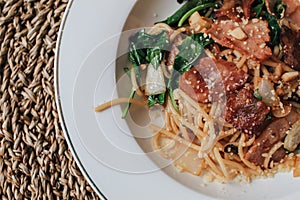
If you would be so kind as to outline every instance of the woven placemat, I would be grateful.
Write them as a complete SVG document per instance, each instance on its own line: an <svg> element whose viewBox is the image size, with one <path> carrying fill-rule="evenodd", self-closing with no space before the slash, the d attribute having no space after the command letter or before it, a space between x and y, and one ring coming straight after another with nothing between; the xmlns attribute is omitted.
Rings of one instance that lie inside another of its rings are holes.
<svg viewBox="0 0 300 200"><path fill-rule="evenodd" d="M67 146L59 121L55 102L54 81L54 58L56 41L63 14L67 4L67 0L0 0L0 98L0 199L99 199L81 174Z"/></svg>

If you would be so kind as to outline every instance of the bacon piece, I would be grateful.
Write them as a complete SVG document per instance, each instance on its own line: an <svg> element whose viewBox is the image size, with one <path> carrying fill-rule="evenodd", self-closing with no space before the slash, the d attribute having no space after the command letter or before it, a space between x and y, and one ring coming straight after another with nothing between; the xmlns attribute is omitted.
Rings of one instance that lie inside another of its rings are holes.
<svg viewBox="0 0 300 200"><path fill-rule="evenodd" d="M251 6L254 1L255 0L242 0L242 5L245 18L248 19L250 18L250 14Z"/></svg>
<svg viewBox="0 0 300 200"><path fill-rule="evenodd" d="M235 93L228 96L224 115L225 120L233 125L233 127L246 133L252 134L255 133L265 120L266 117L269 112L269 108L261 101L257 99L253 96L253 91L248 90L244 88Z"/></svg>
<svg viewBox="0 0 300 200"><path fill-rule="evenodd" d="M292 109L290 113L285 117L289 124L293 124L300 119L300 114L294 109Z"/></svg>
<svg viewBox="0 0 300 200"><path fill-rule="evenodd" d="M216 100L222 97L223 94L232 92L242 87L246 82L248 78L248 74L241 70L237 68L235 64L221 59L217 60L206 57L201 59L198 65L192 68L181 76L179 80L179 87L187 94L196 101L200 103L207 103L212 100Z"/></svg>
<svg viewBox="0 0 300 200"><path fill-rule="evenodd" d="M245 159L257 165L258 165L262 166L265 158L263 157L263 153L267 153L276 143L280 141L285 137L286 133L290 127L289 123L288 122L285 118L279 118L281 119L277 119L270 123L267 127L260 135L255 141L254 143L245 155ZM278 162L279 159L282 158L282 155L278 155L274 154L273 160ZM277 152L281 154L283 153Z"/></svg>
<svg viewBox="0 0 300 200"><path fill-rule="evenodd" d="M262 20L258 19L253 19L247 22L234 22L230 20L216 20L212 27L207 32L216 42L226 47L235 49L248 56L249 57L254 57L261 61L268 59L272 55L272 51L265 43L270 41L268 25L267 21ZM231 34L233 30L236 30L237 28L241 29L245 35L246 34L247 38L243 40L238 39Z"/></svg>
<svg viewBox="0 0 300 200"><path fill-rule="evenodd" d="M236 7L239 3L238 1L234 0L224 0L223 3L222 7L215 12L215 17L218 18L223 17L228 18L234 21L241 22L241 17L238 12L237 13Z"/></svg>
<svg viewBox="0 0 300 200"><path fill-rule="evenodd" d="M289 16L296 12L297 8L300 7L300 3L299 0L283 0L283 2L285 2L287 6L286 7L286 15Z"/></svg>
<svg viewBox="0 0 300 200"><path fill-rule="evenodd" d="M231 9L229 10L219 11L215 13L215 17L220 19L221 18L226 19L230 19L235 22L240 22L242 21L240 16L238 12L237 13L236 9Z"/></svg>
<svg viewBox="0 0 300 200"><path fill-rule="evenodd" d="M203 78L198 71L196 67L192 67L190 70L182 74L182 75L179 79L179 88L183 90L186 94L196 101L200 103L208 103L209 90Z"/></svg>
<svg viewBox="0 0 300 200"><path fill-rule="evenodd" d="M224 0L223 3L222 7L218 10L224 10L224 11L232 9L236 6L237 1L235 0Z"/></svg>
<svg viewBox="0 0 300 200"><path fill-rule="evenodd" d="M295 24L298 24L296 25L300 26L300 4L299 0L283 0L283 2L285 2L287 6L286 7L285 17L291 21Z"/></svg>
<svg viewBox="0 0 300 200"><path fill-rule="evenodd" d="M286 152L284 148L282 147L280 148L272 155L271 160L273 160L275 162L279 162L286 156Z"/></svg>
<svg viewBox="0 0 300 200"><path fill-rule="evenodd" d="M282 29L282 35L281 39L283 52L283 58L285 63L290 66L294 69L296 70L300 70L300 33L298 30L297 32L285 26L283 26Z"/></svg>
<svg viewBox="0 0 300 200"><path fill-rule="evenodd" d="M227 94L228 93L240 88L245 84L248 78L248 74L246 73L242 70L238 69L234 63L226 61L222 59L216 60L208 58L203 58L199 64L198 69L209 85L209 88L214 86L213 85L215 80L222 79L222 83L220 83L225 85L223 87Z"/></svg>
<svg viewBox="0 0 300 200"><path fill-rule="evenodd" d="M298 26L300 26L300 5L298 5L295 11L296 12L294 12L291 14L286 17L290 20L290 21Z"/></svg>

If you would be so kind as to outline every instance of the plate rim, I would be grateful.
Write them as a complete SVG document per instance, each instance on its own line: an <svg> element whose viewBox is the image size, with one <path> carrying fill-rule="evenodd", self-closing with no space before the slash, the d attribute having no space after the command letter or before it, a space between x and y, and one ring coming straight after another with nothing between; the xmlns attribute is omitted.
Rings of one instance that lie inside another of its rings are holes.
<svg viewBox="0 0 300 200"><path fill-rule="evenodd" d="M103 194L104 190L101 191L99 187L100 185L95 183L98 183L92 179L93 176L89 172L88 167L83 164L85 163L80 160L80 152L77 152L76 147L73 145L70 132L68 129L67 122L65 119L63 111L63 105L60 97L61 91L60 93L59 82L59 66L61 57L60 52L61 47L63 40L64 31L68 21L70 12L72 8L73 3L77 1L73 0L69 0L62 19L59 30L56 42L55 56L54 65L54 77L55 101L59 118L59 122L61 125L62 130L64 134L63 134L66 139L66 141L74 159L81 172L87 181L96 193L101 199L107 200L109 195L106 196ZM201 193L201 197L207 199L205 198L211 199L212 197Z"/></svg>
<svg viewBox="0 0 300 200"><path fill-rule="evenodd" d="M55 53L54 62L54 82L55 98L55 102L57 109L60 124L66 141L74 159L77 165L84 177L99 197L104 200L108 200L98 187L94 181L91 178L84 166L82 162L81 162L69 135L69 132L67 127L66 124L64 115L62 111L62 107L61 103L59 85L59 69L60 49L61 45L65 27L70 11L75 0L69 0L64 12L63 18L62 18L61 22L56 41Z"/></svg>

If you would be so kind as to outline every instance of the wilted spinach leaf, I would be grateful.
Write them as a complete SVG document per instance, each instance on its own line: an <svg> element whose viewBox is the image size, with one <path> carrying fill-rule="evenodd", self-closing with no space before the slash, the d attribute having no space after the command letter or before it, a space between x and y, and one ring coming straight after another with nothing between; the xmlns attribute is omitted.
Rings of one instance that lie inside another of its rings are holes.
<svg viewBox="0 0 300 200"><path fill-rule="evenodd" d="M147 49L147 53L146 60L147 62L152 64L155 69L157 69L161 62L163 57L162 50L158 47L153 47L155 48L151 48Z"/></svg>
<svg viewBox="0 0 300 200"><path fill-rule="evenodd" d="M270 32L269 34L271 39L269 43L270 46L274 46L280 43L281 28L278 22L278 18L276 17L281 17L282 13L283 15L285 11L285 7L284 2L283 4L281 0L278 0L275 4L274 10L276 15L274 15L268 12L266 8L265 1L266 0L255 0L252 5L251 11L254 13L256 18L262 17L263 19L268 21L268 26L270 30Z"/></svg>
<svg viewBox="0 0 300 200"><path fill-rule="evenodd" d="M122 117L123 119L127 116L129 109L131 105L131 103L128 103L124 109L122 113ZM129 99L133 99L135 94L135 90L131 90L131 92L129 98Z"/></svg>
<svg viewBox="0 0 300 200"><path fill-rule="evenodd" d="M279 19L280 17L280 19L284 17L286 9L286 4L280 0L278 1L277 1L275 5L275 9L273 10L275 10L275 14L276 14Z"/></svg>
<svg viewBox="0 0 300 200"><path fill-rule="evenodd" d="M189 0L184 4L172 15L162 22L167 24L171 26L177 26L177 25L180 20L187 12L196 7L200 5L206 4L209 3L214 3L217 1L215 0ZM200 13L203 14L205 13Z"/></svg>
<svg viewBox="0 0 300 200"><path fill-rule="evenodd" d="M252 6L252 10L251 8L252 13L255 13L255 17L258 18L260 16L263 9L265 5L265 0L258 0L254 2Z"/></svg>
<svg viewBox="0 0 300 200"><path fill-rule="evenodd" d="M131 62L134 66L138 66L142 64L149 63L150 63L155 67L153 68L157 68L161 61L162 60L164 51L168 49L169 43L168 39L167 38L167 33L164 31L158 34L148 34L145 30L141 30L131 37L130 36L129 58Z"/></svg>
<svg viewBox="0 0 300 200"><path fill-rule="evenodd" d="M203 10L206 10L208 8L214 7L215 3L205 3L207 4L202 4L195 7L190 10L183 15L181 19L180 19L178 23L178 27L181 27L186 20L195 12L197 11L199 12Z"/></svg>
<svg viewBox="0 0 300 200"><path fill-rule="evenodd" d="M202 53L204 48L208 45L214 42L213 41L213 40L209 38L206 34L202 33L198 33L190 36L188 36L185 38L180 46L178 46L179 53L176 57L174 61L174 66L173 64L174 70L175 70L182 74L186 71L188 71L199 57Z"/></svg>
<svg viewBox="0 0 300 200"><path fill-rule="evenodd" d="M261 100L262 100L262 96L259 94L258 89L256 89L253 94L256 99Z"/></svg>
<svg viewBox="0 0 300 200"><path fill-rule="evenodd" d="M152 107L153 106L157 103L161 105L163 105L165 102L165 93L160 93L162 94L152 95L148 96L148 107Z"/></svg>
<svg viewBox="0 0 300 200"><path fill-rule="evenodd" d="M280 43L281 29L280 25L279 27L278 19L273 15L266 12L265 12L264 16L268 22L268 26L270 30L270 33L271 41L268 43L272 46L274 46Z"/></svg>

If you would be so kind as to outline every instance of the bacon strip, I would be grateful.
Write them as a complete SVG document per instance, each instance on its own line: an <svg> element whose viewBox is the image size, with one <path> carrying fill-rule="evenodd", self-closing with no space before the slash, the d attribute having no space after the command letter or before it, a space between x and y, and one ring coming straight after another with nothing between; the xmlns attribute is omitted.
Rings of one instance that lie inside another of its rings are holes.
<svg viewBox="0 0 300 200"><path fill-rule="evenodd" d="M249 160L249 161L258 165L262 166L265 158L263 157L263 153L267 153L276 143L280 141L285 137L287 132L292 124L293 124L298 120L300 119L300 115L297 111L293 110L291 110L291 112L286 117L273 120L259 135L257 139L256 139L254 143L245 155L245 159ZM280 162L285 156L286 154L284 150L283 152L283 148L279 148L272 156L272 160L276 162Z"/></svg>
<svg viewBox="0 0 300 200"><path fill-rule="evenodd" d="M187 94L196 101L200 103L207 103L212 101L217 101L223 97L222 95L232 92L241 87L247 82L248 74L241 70L237 68L235 64L221 59L217 60L206 57L201 59L198 65L192 68L181 76L179 80L179 87Z"/></svg>
<svg viewBox="0 0 300 200"><path fill-rule="evenodd" d="M281 118L271 122L271 123L261 134L255 141L253 145L245 155L245 159L250 161L251 162L256 164L262 166L265 158L263 157L263 153L265 153L269 151L276 143L283 139L290 126L288 122L285 118ZM280 155L279 158L275 159L275 161L280 161L282 157Z"/></svg>
<svg viewBox="0 0 300 200"><path fill-rule="evenodd" d="M268 25L267 21L265 21L258 19L253 19L249 21L239 22L234 22L231 20L217 20L207 32L215 41L223 46L230 48L235 49L248 56L249 57L256 57L259 61L263 61L267 59L272 55L272 51L265 43L270 41ZM247 37L242 40L235 37L230 34L234 30L238 28L240 28Z"/></svg>
<svg viewBox="0 0 300 200"><path fill-rule="evenodd" d="M215 12L215 17L217 18L221 17L226 18L228 18L234 21L241 22L241 17L237 11L236 9L237 5L238 7L239 1L233 0L224 0L223 3L222 7Z"/></svg>
<svg viewBox="0 0 300 200"><path fill-rule="evenodd" d="M208 103L209 90L203 78L198 71L196 67L192 67L190 70L182 74L182 75L179 79L179 88L182 90L189 96L196 101L200 103Z"/></svg>

